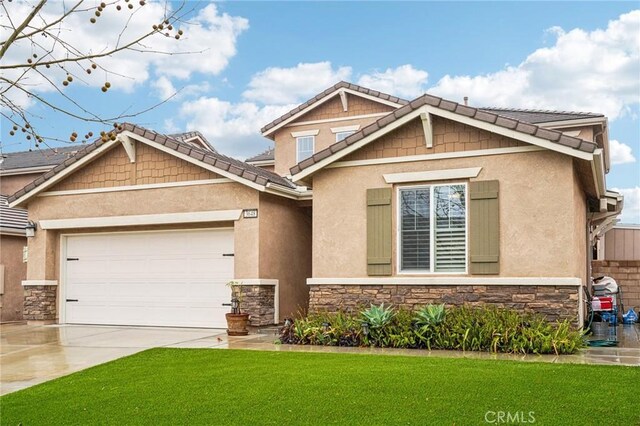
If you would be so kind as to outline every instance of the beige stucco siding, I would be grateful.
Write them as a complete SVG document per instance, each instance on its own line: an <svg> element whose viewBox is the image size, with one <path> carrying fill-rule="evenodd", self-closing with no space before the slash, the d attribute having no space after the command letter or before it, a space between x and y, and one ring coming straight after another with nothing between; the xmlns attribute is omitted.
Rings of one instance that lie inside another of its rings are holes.
<svg viewBox="0 0 640 426"><path fill-rule="evenodd" d="M586 195L583 189L574 163L574 168L572 184L572 210L574 217L573 228L574 232L573 239L573 249L574 259L573 269L575 276L581 278L583 283L587 283L588 268L590 260L587 258L588 243L586 231L587 223L587 210L588 208Z"/></svg>
<svg viewBox="0 0 640 426"><path fill-rule="evenodd" d="M321 105L274 133L273 137L275 142L275 172L281 175L289 175L289 169L297 164L297 154L296 139L290 133L311 130L318 130L319 134L315 136L314 152L318 152L336 142L335 135L330 128L358 125L363 128L381 117L379 116L352 119L348 117L376 114L382 114L392 111L393 107L353 95L347 95L348 101L348 111L344 111L340 97L337 96ZM336 118L341 120L319 123L296 125L307 121L326 120L335 120Z"/></svg>
<svg viewBox="0 0 640 426"><path fill-rule="evenodd" d="M0 176L0 194L5 195L11 195L31 182L41 175L43 173L29 173L31 174L12 175L4 176Z"/></svg>
<svg viewBox="0 0 640 426"><path fill-rule="evenodd" d="M274 278L279 279L280 313L280 319L294 315L298 312L307 308L308 302L308 287L305 280L311 276L311 215L309 207L300 207L296 201L286 199L267 194L260 194L259 222L260 226L259 277L267 279Z"/></svg>
<svg viewBox="0 0 640 426"><path fill-rule="evenodd" d="M136 215L258 208L259 202L257 191L237 183L223 183L219 184L198 185L175 188L160 188L130 191L42 197L38 197L29 203L29 218L37 222L41 220ZM29 260L27 276L29 280L58 279L57 254L59 246L58 232L39 229L34 238L29 238ZM258 225L256 221L241 219L234 222L235 238L235 270L237 278L258 278ZM180 224L173 227L179 230Z"/></svg>
<svg viewBox="0 0 640 426"><path fill-rule="evenodd" d="M27 243L26 237L3 235L0 238L0 264L4 265L4 291L0 297L0 322L13 321L18 321L22 319L23 302L24 296L21 281L26 278L26 271L27 265L23 261L23 248Z"/></svg>
<svg viewBox="0 0 640 426"><path fill-rule="evenodd" d="M297 164L297 148L296 139L291 133L312 130L318 130L315 140L314 152L318 152L328 147L336 142L336 136L331 129L356 125L360 125L360 130L373 122L378 118L374 117L357 119L341 121L334 121L326 123L320 123L295 126L288 126L281 129L276 132L274 137L275 141L275 156L276 160L275 167L275 172L281 175L285 175L289 174L289 169Z"/></svg>
<svg viewBox="0 0 640 426"><path fill-rule="evenodd" d="M574 211L574 177L571 157L548 151L534 152L477 157L327 169L314 175L313 255L313 277L366 277L366 188L388 187L383 178L383 174L475 167L482 167L478 180L500 180L500 277L584 277L577 267L582 258L576 251L577 217L583 213ZM397 209L396 194L394 190L393 205L394 230ZM393 265L396 272L396 239L394 231Z"/></svg>

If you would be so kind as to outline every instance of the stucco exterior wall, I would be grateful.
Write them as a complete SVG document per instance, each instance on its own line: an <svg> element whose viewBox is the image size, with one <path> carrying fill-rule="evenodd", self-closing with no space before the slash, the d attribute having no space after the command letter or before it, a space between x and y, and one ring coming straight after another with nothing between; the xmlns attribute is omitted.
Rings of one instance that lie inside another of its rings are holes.
<svg viewBox="0 0 640 426"><path fill-rule="evenodd" d="M23 303L24 297L21 281L26 279L27 264L23 262L23 248L27 243L26 237L3 235L0 238L0 264L4 265L4 291L0 296L0 322L17 321L22 320Z"/></svg>
<svg viewBox="0 0 640 426"><path fill-rule="evenodd" d="M275 149L275 172L281 175L288 175L290 168L297 164L297 154L296 139L290 133L308 130L320 130L315 139L314 152L318 152L336 142L334 133L332 133L331 128L359 125L363 127L377 120L381 116L352 119L347 118L362 115L386 113L392 111L393 107L352 95L348 95L348 111L344 111L340 97L337 96L321 105L274 133ZM319 120L336 119L345 119L323 123L296 125L296 123Z"/></svg>
<svg viewBox="0 0 640 426"><path fill-rule="evenodd" d="M296 201L286 199L267 194L261 194L259 215L260 223L260 245L259 274L260 278L270 279L275 278L279 279L279 286L280 306L279 311L281 319L295 314L307 308L309 290L305 280L311 276L311 219L310 208L299 206Z"/></svg>
<svg viewBox="0 0 640 426"><path fill-rule="evenodd" d="M575 276L580 278L584 284L588 283L589 266L588 251L588 241L586 232L587 220L587 212L588 208L586 195L583 189L574 164L572 196L573 200L572 207L572 212L574 217L573 224L573 249L570 251L574 254L572 270L574 271Z"/></svg>
<svg viewBox="0 0 640 426"><path fill-rule="evenodd" d="M276 132L274 136L275 142L275 155L276 161L274 171L281 175L289 175L289 169L297 164L297 151L296 138L292 136L292 132L297 132L311 130L318 130L319 132L315 137L315 144L314 151L317 152L323 150L336 142L336 135L330 130L334 128L358 125L362 128L375 121L379 117L370 117L350 120L311 124L297 126L286 126Z"/></svg>
<svg viewBox="0 0 640 426"><path fill-rule="evenodd" d="M390 164L325 169L314 176L313 254L313 277L320 278L345 277L366 277L366 188L390 187L383 179L383 174L475 167L483 167L476 180L500 180L500 277L583 277L576 265L586 259L579 253L575 253L576 214L570 206L574 206L574 178L571 157L549 151L534 152ZM393 271L397 273L396 249L397 239L394 231L393 242ZM394 227L396 230L397 203L395 191L392 203Z"/></svg>
<svg viewBox="0 0 640 426"><path fill-rule="evenodd" d="M5 195L11 195L31 182L41 175L43 173L29 173L31 174L11 175L6 175L0 176L0 194Z"/></svg>
<svg viewBox="0 0 640 426"><path fill-rule="evenodd" d="M237 183L215 184L188 186L176 188L160 188L130 191L43 197L36 198L28 204L30 219L36 222L45 219L65 219L89 217L102 217L126 215L139 215L163 213L177 213L218 210L258 208L259 203L257 191ZM39 229L34 237L29 239L29 262L27 276L29 280L57 279L57 261L55 257L59 246L57 232ZM257 221L240 219L234 223L235 235L235 267L237 278L256 278L258 273L258 228ZM174 228L178 229L185 226L175 225Z"/></svg>

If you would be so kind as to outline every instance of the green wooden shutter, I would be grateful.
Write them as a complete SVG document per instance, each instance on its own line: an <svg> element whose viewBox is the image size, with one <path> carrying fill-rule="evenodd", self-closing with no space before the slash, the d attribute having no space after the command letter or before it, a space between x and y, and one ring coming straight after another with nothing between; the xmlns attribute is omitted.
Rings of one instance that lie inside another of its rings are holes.
<svg viewBox="0 0 640 426"><path fill-rule="evenodd" d="M392 271L391 261L392 237L391 208L391 196L392 192L391 188L367 189L367 273L372 276L391 275Z"/></svg>
<svg viewBox="0 0 640 426"><path fill-rule="evenodd" d="M500 233L499 228L499 181L480 181L470 182L470 222L469 226L470 232L470 274L499 274Z"/></svg>

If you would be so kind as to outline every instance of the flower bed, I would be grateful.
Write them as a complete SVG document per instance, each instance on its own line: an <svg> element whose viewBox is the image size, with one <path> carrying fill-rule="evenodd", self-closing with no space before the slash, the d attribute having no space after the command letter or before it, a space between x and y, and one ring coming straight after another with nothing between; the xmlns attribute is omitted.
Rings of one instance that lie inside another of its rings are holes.
<svg viewBox="0 0 640 426"><path fill-rule="evenodd" d="M373 305L369 308L354 312L318 313L292 320L287 320L280 333L280 342L285 344L406 348L425 349L439 349L500 352L504 353L571 354L584 346L583 332L573 327L569 321L548 322L542 315L523 313L514 310L491 307L470 307L466 306L446 308L442 305L429 305L416 312L390 307Z"/></svg>

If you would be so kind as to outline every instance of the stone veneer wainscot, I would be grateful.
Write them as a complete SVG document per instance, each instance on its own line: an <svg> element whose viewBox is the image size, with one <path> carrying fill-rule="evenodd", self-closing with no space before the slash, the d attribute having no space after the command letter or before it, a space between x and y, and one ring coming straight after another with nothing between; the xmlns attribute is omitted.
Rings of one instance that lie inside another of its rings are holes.
<svg viewBox="0 0 640 426"><path fill-rule="evenodd" d="M510 308L522 311L544 314L549 320L564 319L576 321L578 317L579 295L581 288L577 286L535 285L310 285L310 311L320 311L335 312L339 310L348 310L372 304L383 304L415 310L427 304L445 304L449 306L458 306L462 305L479 306L487 304L503 308Z"/></svg>

